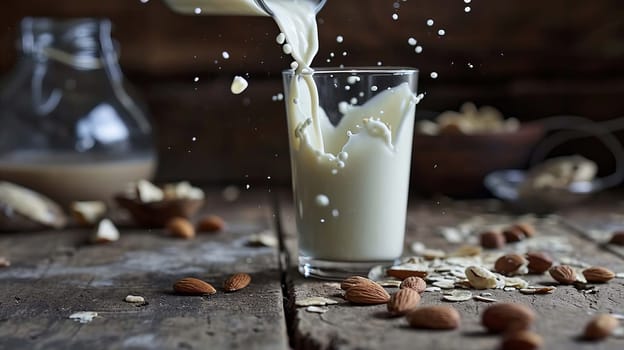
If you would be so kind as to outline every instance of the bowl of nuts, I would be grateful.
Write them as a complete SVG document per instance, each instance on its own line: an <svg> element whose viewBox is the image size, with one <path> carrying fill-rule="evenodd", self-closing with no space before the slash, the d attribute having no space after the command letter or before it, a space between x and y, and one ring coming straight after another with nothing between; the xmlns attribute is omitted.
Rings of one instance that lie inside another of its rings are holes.
<svg viewBox="0 0 624 350"><path fill-rule="evenodd" d="M412 170L412 190L425 195L440 194L463 197L470 197L488 195L483 183L486 175L497 170L523 168L527 163L534 147L544 135L544 129L540 123L521 123L513 118L504 118L500 112L492 107L477 108L471 103L466 103L461 107L460 112L448 111L441 114L432 120L422 120L417 123L413 143Z"/></svg>
<svg viewBox="0 0 624 350"><path fill-rule="evenodd" d="M204 193L201 189L194 187L189 182L182 182L164 185L162 188L158 187L146 180L140 180L137 182L129 185L127 190L123 193L116 195L115 199L118 204L129 212L136 223L143 227L164 227L169 220L176 217L189 218L195 214L202 206L204 202Z"/></svg>

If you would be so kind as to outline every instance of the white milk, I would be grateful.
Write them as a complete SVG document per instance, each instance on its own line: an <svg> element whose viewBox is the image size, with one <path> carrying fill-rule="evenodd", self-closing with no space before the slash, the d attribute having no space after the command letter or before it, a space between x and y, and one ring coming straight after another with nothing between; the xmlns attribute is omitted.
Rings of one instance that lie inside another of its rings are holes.
<svg viewBox="0 0 624 350"><path fill-rule="evenodd" d="M75 154L47 154L18 152L0 161L0 180L13 182L31 188L65 204L78 200L99 200L108 201L117 193L124 191L127 183L153 177L156 163L155 158L146 156L128 157L122 160L106 159L85 161L85 159L77 158Z"/></svg>
<svg viewBox="0 0 624 350"><path fill-rule="evenodd" d="M164 0L171 8L178 12L186 14L205 14L226 15L250 15L267 16L266 12L252 0ZM200 9L199 13L196 9Z"/></svg>

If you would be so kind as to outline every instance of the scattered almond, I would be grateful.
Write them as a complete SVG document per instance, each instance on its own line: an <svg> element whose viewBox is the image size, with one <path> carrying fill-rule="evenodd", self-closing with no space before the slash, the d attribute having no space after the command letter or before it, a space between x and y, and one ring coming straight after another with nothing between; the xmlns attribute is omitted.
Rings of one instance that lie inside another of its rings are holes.
<svg viewBox="0 0 624 350"><path fill-rule="evenodd" d="M224 283L223 287L226 292L232 292L237 291L246 287L250 284L251 280L251 275L244 273L236 273L227 279Z"/></svg>
<svg viewBox="0 0 624 350"><path fill-rule="evenodd" d="M624 246L624 231L618 231L613 233L611 239L610 237L609 243L615 245Z"/></svg>
<svg viewBox="0 0 624 350"><path fill-rule="evenodd" d="M426 271L415 270L400 268L392 267L394 268L389 268L386 272L387 275L393 277L403 280L409 277L419 277L423 278L427 276L428 272Z"/></svg>
<svg viewBox="0 0 624 350"><path fill-rule="evenodd" d="M518 242L523 240L527 237L526 236L523 231L522 231L516 227L513 226L508 228L503 231L503 234L507 243L511 243Z"/></svg>
<svg viewBox="0 0 624 350"><path fill-rule="evenodd" d="M178 280L173 286L174 291L179 294L195 295L216 294L216 289L212 285L206 282L196 278L187 277L182 279Z"/></svg>
<svg viewBox="0 0 624 350"><path fill-rule="evenodd" d="M5 257L1 257L0 255L0 268L5 267L9 267L11 264L10 260Z"/></svg>
<svg viewBox="0 0 624 350"><path fill-rule="evenodd" d="M367 278L360 276L351 276L342 281L340 285L340 288L345 291L352 287L356 285L363 284L371 284L375 283L375 282Z"/></svg>
<svg viewBox="0 0 624 350"><path fill-rule="evenodd" d="M108 243L116 241L120 239L120 233L111 220L107 219L104 219L99 222L97 226L93 237L92 238L93 243Z"/></svg>
<svg viewBox="0 0 624 350"><path fill-rule="evenodd" d="M402 289L407 288L414 290L419 293L423 293L426 288L426 281L423 279L419 277L413 276L407 278L402 281L399 287L400 288Z"/></svg>
<svg viewBox="0 0 624 350"><path fill-rule="evenodd" d="M144 297L140 296L132 295L127 295L124 300L126 302L131 303L135 303L144 304L145 302L145 301Z"/></svg>
<svg viewBox="0 0 624 350"><path fill-rule="evenodd" d="M536 231L534 227L534 226L528 223L518 223L512 226L512 227L517 230L521 232L525 235L526 238L530 238L536 235Z"/></svg>
<svg viewBox="0 0 624 350"><path fill-rule="evenodd" d="M440 305L436 306L430 306L417 308L407 314L406 318L410 326L414 328L434 329L445 330L455 329L459 327L461 318L460 314L455 308L448 306L443 306Z"/></svg>
<svg viewBox="0 0 624 350"><path fill-rule="evenodd" d="M615 273L612 271L604 267L591 267L581 271L586 280L591 283L605 283L609 281L615 277Z"/></svg>
<svg viewBox="0 0 624 350"><path fill-rule="evenodd" d="M480 266L471 266L465 269L466 276L471 286L476 289L483 289L496 288L497 284L496 276L488 270Z"/></svg>
<svg viewBox="0 0 624 350"><path fill-rule="evenodd" d="M503 338L500 349L509 350L534 350L539 348L543 346L543 340L541 336L531 331L525 330L507 332Z"/></svg>
<svg viewBox="0 0 624 350"><path fill-rule="evenodd" d="M526 254L526 258L528 262L528 269L530 273L538 274L542 274L552 267L553 261L551 257L544 253L540 252L530 252Z"/></svg>
<svg viewBox="0 0 624 350"><path fill-rule="evenodd" d="M197 232L215 232L222 231L225 227L225 221L220 217L216 215L207 215L199 220L197 227Z"/></svg>
<svg viewBox="0 0 624 350"><path fill-rule="evenodd" d="M387 292L383 287L376 283L371 281L372 283L357 284L351 287L346 291L345 295L345 299L353 303L358 304L366 304L370 305L387 303L390 299L390 296Z"/></svg>
<svg viewBox="0 0 624 350"><path fill-rule="evenodd" d="M495 304L487 308L482 315L482 325L487 328L489 332L498 333L511 330L520 330L529 328L535 317L535 315L533 311L525 305L512 303L502 303L498 304Z"/></svg>
<svg viewBox="0 0 624 350"><path fill-rule="evenodd" d="M600 340L610 336L613 332L619 325L618 319L611 315L607 314L602 314L593 318L586 326L584 333L584 338L590 340Z"/></svg>
<svg viewBox="0 0 624 350"><path fill-rule="evenodd" d="M528 261L523 257L517 254L506 254L497 259L494 266L494 270L497 272L507 276L512 276L518 274L526 274L528 271L527 267Z"/></svg>
<svg viewBox="0 0 624 350"><path fill-rule="evenodd" d="M329 298L323 297L307 297L309 298L299 299L295 301L295 306L322 306L338 304L338 301Z"/></svg>
<svg viewBox="0 0 624 350"><path fill-rule="evenodd" d="M176 217L169 220L166 225L167 229L171 235L180 238L187 239L191 239L195 237L195 229L189 220L185 218L180 217Z"/></svg>
<svg viewBox="0 0 624 350"><path fill-rule="evenodd" d="M576 282L577 278L575 270L571 267L567 265L557 265L559 266L554 266L549 269L550 274L553 279L562 284L571 284Z"/></svg>
<svg viewBox="0 0 624 350"><path fill-rule="evenodd" d="M533 287L523 288L519 290L522 294L535 295L548 294L552 294L556 289L556 287L552 286L546 286L544 287Z"/></svg>
<svg viewBox="0 0 624 350"><path fill-rule="evenodd" d="M416 291L412 289L408 288L404 288L393 294L387 304L387 308L389 312L393 315L403 315L409 311L417 306L421 299L420 294Z"/></svg>
<svg viewBox="0 0 624 350"><path fill-rule="evenodd" d="M480 243L483 248L490 249L499 249L504 246L506 242L505 238L502 233L494 231L488 231L480 234Z"/></svg>
<svg viewBox="0 0 624 350"><path fill-rule="evenodd" d="M70 206L70 210L75 219L78 224L82 226L93 227L100 220L105 216L107 209L106 203L101 201L80 201L78 202L72 202Z"/></svg>
<svg viewBox="0 0 624 350"><path fill-rule="evenodd" d="M482 253L482 249L480 246L470 245L464 245L462 246L461 246L457 249L449 254L449 257L467 257L478 256Z"/></svg>

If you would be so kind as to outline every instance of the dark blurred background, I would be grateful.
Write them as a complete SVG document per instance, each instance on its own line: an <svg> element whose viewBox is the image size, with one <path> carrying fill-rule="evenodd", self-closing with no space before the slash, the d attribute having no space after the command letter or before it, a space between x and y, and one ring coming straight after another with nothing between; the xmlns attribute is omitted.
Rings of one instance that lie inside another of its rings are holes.
<svg viewBox="0 0 624 350"><path fill-rule="evenodd" d="M599 121L624 115L624 3L620 0L576 1L572 0L524 1L474 0L467 4L461 0L330 0L319 15L320 49L315 66L360 65L397 65L418 67L421 72L419 90L427 95L418 108L422 113L456 109L465 101L492 105L502 110L505 115L527 121L555 114L575 114ZM130 82L139 90L148 104L156 131L160 160L157 178L163 181L185 179L200 183L288 183L290 173L284 106L272 97L282 91L280 71L288 66L292 59L283 56L275 38L279 31L270 18L243 17L185 16L174 14L161 1L119 0L95 1L69 0L3 0L0 16L0 75L10 70L16 59L15 45L20 18L26 16L77 17L109 17L114 23L113 35L121 47L121 65ZM563 146L560 153L581 152L596 160L608 170L612 161L599 144L590 140ZM233 75L246 75L251 85L243 95L231 95L229 88ZM418 55L408 43L410 37L416 38L424 50ZM231 54L228 60L222 59L223 50ZM425 24L430 17L436 23L430 27ZM430 72L438 72L438 79L431 79ZM336 41L338 35L345 37L341 44ZM439 29L445 29L444 37L437 34ZM328 63L332 51L336 56Z"/></svg>

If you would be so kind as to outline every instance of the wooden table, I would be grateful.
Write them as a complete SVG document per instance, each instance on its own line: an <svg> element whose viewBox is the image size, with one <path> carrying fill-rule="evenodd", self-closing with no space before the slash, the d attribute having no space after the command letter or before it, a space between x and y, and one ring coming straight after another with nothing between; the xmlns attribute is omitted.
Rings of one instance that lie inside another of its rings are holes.
<svg viewBox="0 0 624 350"><path fill-rule="evenodd" d="M170 349L393 349L496 349L500 338L486 334L479 323L479 315L488 304L474 300L454 304L463 317L460 329L448 332L421 331L408 328L404 318L388 318L384 306L354 306L344 301L334 283L302 278L295 269L296 245L291 204L286 192L246 191L234 202L226 202L217 190L210 194L204 211L221 215L228 223L226 231L218 234L202 234L190 241L175 239L158 230L123 229L120 241L105 245L88 244L89 230L71 229L55 232L4 234L0 236L0 255L11 259L12 266L0 269L0 349L76 349L99 348L132 349L164 348ZM596 293L585 293L570 286L559 287L553 295L525 295L492 289L493 299L529 304L538 314L535 330L545 338L545 349L624 349L624 339L614 337L600 343L589 343L577 339L585 324L596 312L624 313L624 278L596 287ZM536 224L541 231L564 238L574 249L565 256L593 264L606 266L618 272L624 271L624 251L602 245L603 233L624 225L622 203L611 197L576 210L562 212L559 216L538 220ZM443 199L412 201L409 209L406 255L412 242L421 241L432 247L450 250L459 245L450 243L438 233L440 226L452 227L476 217L488 221L502 222L515 220L499 208L499 203L488 201L453 201ZM217 286L217 294L210 296L183 296L174 294L171 286L177 279L189 276L201 278ZM341 301L321 315L295 307L295 301L310 296L327 296ZM253 280L249 287L234 293L225 293L218 287L233 272L250 272ZM267 230L278 235L279 247L251 247L246 244L249 235ZM92 322L82 324L68 318L78 311L94 311L99 314ZM443 303L440 293L424 293L421 305ZM127 294L142 295L148 303L140 305L123 302ZM530 277L534 283L549 281L549 276Z"/></svg>

